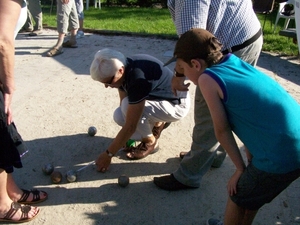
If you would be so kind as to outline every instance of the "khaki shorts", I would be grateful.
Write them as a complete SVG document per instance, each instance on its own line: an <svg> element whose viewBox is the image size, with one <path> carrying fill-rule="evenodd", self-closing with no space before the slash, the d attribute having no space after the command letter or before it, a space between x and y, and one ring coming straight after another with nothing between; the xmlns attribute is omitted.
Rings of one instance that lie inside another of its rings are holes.
<svg viewBox="0 0 300 225"><path fill-rule="evenodd" d="M79 28L79 24L77 11L76 7L75 2L74 0L70 0L69 3L65 4L62 4L61 1L57 1L57 31L60 33L65 33L65 35L68 31L68 29L74 30Z"/></svg>

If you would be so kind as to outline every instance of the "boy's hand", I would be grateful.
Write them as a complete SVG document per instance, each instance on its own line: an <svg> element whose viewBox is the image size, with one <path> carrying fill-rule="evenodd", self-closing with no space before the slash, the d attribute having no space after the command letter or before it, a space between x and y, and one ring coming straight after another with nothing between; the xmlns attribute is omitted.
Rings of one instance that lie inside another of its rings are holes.
<svg viewBox="0 0 300 225"><path fill-rule="evenodd" d="M235 172L229 180L227 186L227 188L229 196L232 196L237 193L237 189L236 189L238 181L243 172L244 171L238 170L235 171Z"/></svg>

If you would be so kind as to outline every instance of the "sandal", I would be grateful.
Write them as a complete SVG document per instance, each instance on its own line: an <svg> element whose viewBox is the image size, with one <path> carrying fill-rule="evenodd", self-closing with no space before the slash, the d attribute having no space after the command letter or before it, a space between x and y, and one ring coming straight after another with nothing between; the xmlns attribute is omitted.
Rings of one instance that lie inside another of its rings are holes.
<svg viewBox="0 0 300 225"><path fill-rule="evenodd" d="M63 47L68 48L77 48L78 46L77 47L77 42L75 41L76 42L72 42L69 40L65 42L62 44Z"/></svg>
<svg viewBox="0 0 300 225"><path fill-rule="evenodd" d="M51 57L62 54L63 52L63 51L62 47L58 48L57 47L53 47L50 51L47 52L47 56L50 57Z"/></svg>
<svg viewBox="0 0 300 225"><path fill-rule="evenodd" d="M21 223L30 221L36 218L37 215L39 214L40 210L38 210L37 214L31 218L28 218L28 213L30 212L31 208L31 206L27 205L23 205L16 202L12 202L10 210L7 212L4 218L0 218L0 222L18 223ZM16 214L19 209L23 212L22 213L21 216L19 220L13 220L12 217Z"/></svg>
<svg viewBox="0 0 300 225"><path fill-rule="evenodd" d="M28 190L20 189L24 192L23 193L21 197L18 201L18 203L25 204L35 204L40 203L44 201L48 198L48 194L46 192L37 190L38 189L33 189L29 191ZM31 193L33 195L33 199L31 201L27 201L28 198ZM42 199L41 200L40 196L42 194L46 197Z"/></svg>
<svg viewBox="0 0 300 225"><path fill-rule="evenodd" d="M161 134L162 130L166 129L171 123L169 122L165 122L167 123L162 123L160 126L156 127L154 126L152 130L152 132L155 138L158 139L159 139L159 138Z"/></svg>
<svg viewBox="0 0 300 225"><path fill-rule="evenodd" d="M150 154L152 154L156 153L159 149L158 143L157 142L157 138L153 145L151 145L147 143L142 142L136 147L129 147L131 148L131 152L129 152L126 154L127 158L135 160L144 158Z"/></svg>

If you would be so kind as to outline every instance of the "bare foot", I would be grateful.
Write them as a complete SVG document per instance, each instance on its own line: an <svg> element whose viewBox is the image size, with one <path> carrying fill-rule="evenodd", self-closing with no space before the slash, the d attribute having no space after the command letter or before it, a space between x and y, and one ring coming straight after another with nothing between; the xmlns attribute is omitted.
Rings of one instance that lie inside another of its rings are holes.
<svg viewBox="0 0 300 225"><path fill-rule="evenodd" d="M18 202L25 204L33 204L42 202L48 198L48 194L46 192L33 189L29 191L21 189L17 192L13 193L9 191L8 192L10 193L8 193L10 197L13 201Z"/></svg>
<svg viewBox="0 0 300 225"><path fill-rule="evenodd" d="M0 221L6 221L8 222L12 220L15 221L21 221L25 222L30 220L34 218L39 213L40 209L36 207L33 207L28 205L24 205L14 202L9 202L11 203L3 204L1 205L0 210Z"/></svg>

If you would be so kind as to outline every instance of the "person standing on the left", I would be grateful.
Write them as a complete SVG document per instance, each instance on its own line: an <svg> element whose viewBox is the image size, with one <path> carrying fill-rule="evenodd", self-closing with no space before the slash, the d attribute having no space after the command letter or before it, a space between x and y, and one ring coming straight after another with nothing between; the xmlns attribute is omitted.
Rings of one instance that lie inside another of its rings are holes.
<svg viewBox="0 0 300 225"><path fill-rule="evenodd" d="M32 204L41 202L47 199L48 196L46 192L35 190L28 191L19 188L15 182L12 175L14 168L22 168L21 155L26 153L25 148L13 122L13 118L11 106L13 93L15 89L14 76L14 39L26 20L27 10L26 3L21 0L1 0L0 3L0 84L0 167L0 222L18 223L23 222L27 222L35 218L41 210L37 207L23 204Z"/></svg>
<svg viewBox="0 0 300 225"><path fill-rule="evenodd" d="M42 11L41 4L40 0L27 0L28 4L28 17L26 22L25 25L26 26L32 28L33 30L30 34L29 32L29 36L36 36L42 34L43 24L42 25L43 19L43 15ZM36 24L33 24L33 20L34 22Z"/></svg>

